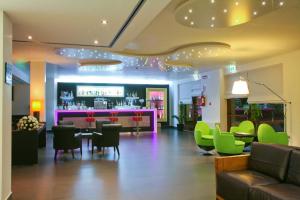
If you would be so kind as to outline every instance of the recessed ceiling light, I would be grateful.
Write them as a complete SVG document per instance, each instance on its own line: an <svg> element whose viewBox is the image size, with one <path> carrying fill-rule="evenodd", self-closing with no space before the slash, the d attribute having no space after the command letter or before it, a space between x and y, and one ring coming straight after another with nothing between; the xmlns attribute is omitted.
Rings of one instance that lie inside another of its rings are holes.
<svg viewBox="0 0 300 200"><path fill-rule="evenodd" d="M27 38L30 40L32 40L32 36L30 34Z"/></svg>
<svg viewBox="0 0 300 200"><path fill-rule="evenodd" d="M194 11L191 9L189 9L188 12L191 13Z"/></svg>
<svg viewBox="0 0 300 200"><path fill-rule="evenodd" d="M214 24L209 25L213 28L214 26Z"/></svg>
<svg viewBox="0 0 300 200"><path fill-rule="evenodd" d="M188 18L188 16L185 16L184 19L187 20Z"/></svg>
<svg viewBox="0 0 300 200"><path fill-rule="evenodd" d="M224 9L223 12L226 13L229 11L226 9Z"/></svg>
<svg viewBox="0 0 300 200"><path fill-rule="evenodd" d="M262 1L262 5L265 6L266 5L266 1Z"/></svg>
<svg viewBox="0 0 300 200"><path fill-rule="evenodd" d="M215 19L215 17L213 17L210 19L214 21Z"/></svg>
<svg viewBox="0 0 300 200"><path fill-rule="evenodd" d="M194 22L192 21L191 20L190 25L194 25Z"/></svg>
<svg viewBox="0 0 300 200"><path fill-rule="evenodd" d="M215 0L211 0L212 5L214 2L215 4Z"/></svg>
<svg viewBox="0 0 300 200"><path fill-rule="evenodd" d="M102 21L101 19L101 24L105 25L108 24L108 21L104 19Z"/></svg>
<svg viewBox="0 0 300 200"><path fill-rule="evenodd" d="M94 40L94 44L98 44L98 40Z"/></svg>
<svg viewBox="0 0 300 200"><path fill-rule="evenodd" d="M239 4L238 0L237 2L236 0L235 5L238 6Z"/></svg>
<svg viewBox="0 0 300 200"><path fill-rule="evenodd" d="M254 10L253 15L257 15L257 11L255 11Z"/></svg>
<svg viewBox="0 0 300 200"><path fill-rule="evenodd" d="M285 5L284 4L284 2L282 1L278 4L281 6Z"/></svg>

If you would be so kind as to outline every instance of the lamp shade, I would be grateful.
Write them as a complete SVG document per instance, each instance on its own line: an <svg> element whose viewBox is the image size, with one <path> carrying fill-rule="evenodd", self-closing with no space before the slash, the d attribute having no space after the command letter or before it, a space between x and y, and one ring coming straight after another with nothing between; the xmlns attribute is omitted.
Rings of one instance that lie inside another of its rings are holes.
<svg viewBox="0 0 300 200"><path fill-rule="evenodd" d="M41 101L37 100L33 100L31 105L32 111L41 111Z"/></svg>
<svg viewBox="0 0 300 200"><path fill-rule="evenodd" d="M247 81L243 80L237 80L239 81L234 81L232 90L232 94L236 94L245 95L249 94L248 84Z"/></svg>

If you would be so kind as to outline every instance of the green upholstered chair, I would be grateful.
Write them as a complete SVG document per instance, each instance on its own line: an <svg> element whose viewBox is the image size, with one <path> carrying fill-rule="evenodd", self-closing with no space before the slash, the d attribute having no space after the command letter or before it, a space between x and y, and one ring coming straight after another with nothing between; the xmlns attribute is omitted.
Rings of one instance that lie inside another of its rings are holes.
<svg viewBox="0 0 300 200"><path fill-rule="evenodd" d="M213 149L214 149L213 136L213 129L210 128L207 123L206 123L202 121L198 121L195 127L194 132L194 136L196 144L202 149L207 150L205 151L209 151Z"/></svg>
<svg viewBox="0 0 300 200"><path fill-rule="evenodd" d="M260 124L258 128L258 140L260 143L275 144L288 145L288 136L286 132L275 132L275 131L270 125L266 124Z"/></svg>
<svg viewBox="0 0 300 200"><path fill-rule="evenodd" d="M233 126L230 128L230 132L233 134L239 132L245 133L249 133L249 135L254 135L255 129L254 125L252 121L246 120L247 121L243 121L238 125L240 126ZM252 142L253 142L254 137L247 137L243 138L240 138L238 139L246 143L247 144L251 143Z"/></svg>
<svg viewBox="0 0 300 200"><path fill-rule="evenodd" d="M245 142L237 140L235 140L235 138L232 133L228 132L221 132L219 126L216 126L216 128L213 135L214 141L214 145L217 152L221 154L235 155L240 154L243 152L245 146Z"/></svg>

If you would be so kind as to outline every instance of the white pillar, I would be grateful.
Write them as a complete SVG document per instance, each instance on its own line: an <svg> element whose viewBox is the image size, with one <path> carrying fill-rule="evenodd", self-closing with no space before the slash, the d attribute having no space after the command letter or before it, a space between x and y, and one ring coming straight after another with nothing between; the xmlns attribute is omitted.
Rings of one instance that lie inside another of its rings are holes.
<svg viewBox="0 0 300 200"><path fill-rule="evenodd" d="M5 84L5 63L12 63L12 24L9 19L4 12L0 10L0 71L0 155L1 153L0 160L0 200L6 200L11 194L11 135L11 131L12 103L12 89L11 85Z"/></svg>
<svg viewBox="0 0 300 200"><path fill-rule="evenodd" d="M45 117L45 96L46 82L45 84L46 78L46 63L42 61L40 62L31 62L30 65L30 106L32 101L37 100L41 102L40 120L41 122L45 122L46 118ZM31 111L31 115L33 115L32 109Z"/></svg>

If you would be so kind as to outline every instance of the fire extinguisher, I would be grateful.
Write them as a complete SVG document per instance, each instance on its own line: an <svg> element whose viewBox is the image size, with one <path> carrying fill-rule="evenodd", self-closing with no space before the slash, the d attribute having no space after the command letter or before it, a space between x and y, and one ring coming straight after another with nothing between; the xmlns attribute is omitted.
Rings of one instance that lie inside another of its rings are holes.
<svg viewBox="0 0 300 200"><path fill-rule="evenodd" d="M206 104L206 98L203 94L200 98L200 106L205 106Z"/></svg>

